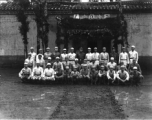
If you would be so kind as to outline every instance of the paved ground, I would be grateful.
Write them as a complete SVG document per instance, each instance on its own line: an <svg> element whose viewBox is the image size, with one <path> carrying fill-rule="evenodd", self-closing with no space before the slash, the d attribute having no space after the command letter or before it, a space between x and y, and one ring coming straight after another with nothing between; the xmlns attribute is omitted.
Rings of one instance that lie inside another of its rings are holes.
<svg viewBox="0 0 152 120"><path fill-rule="evenodd" d="M21 83L19 79L17 73L18 75L19 70L9 69L11 70L5 69L1 69L0 72L1 75L0 80L0 119L48 119L53 118L51 119L58 118L103 118L101 119L108 118L125 118L128 114L129 118L142 119L152 119L152 94L151 96L152 90L151 86L152 84L151 79L152 75L146 75L146 79L141 87L110 87L111 91L107 87L99 86L82 86L76 85L78 86L52 85L35 85L25 84ZM115 95L115 97L119 102L119 104L114 100L114 95L113 97L112 91ZM124 113L121 109L119 105L122 104L122 108L124 109Z"/></svg>

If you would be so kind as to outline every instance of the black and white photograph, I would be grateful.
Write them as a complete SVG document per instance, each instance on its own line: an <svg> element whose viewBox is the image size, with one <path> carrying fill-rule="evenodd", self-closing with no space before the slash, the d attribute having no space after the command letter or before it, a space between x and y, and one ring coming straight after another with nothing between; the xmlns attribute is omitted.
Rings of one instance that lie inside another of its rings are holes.
<svg viewBox="0 0 152 120"><path fill-rule="evenodd" d="M109 119L123 119L132 120L139 119L141 120L152 119L152 0L0 0L0 120L25 120L38 119L42 120L69 119L89 119L93 120L98 119L102 120Z"/></svg>

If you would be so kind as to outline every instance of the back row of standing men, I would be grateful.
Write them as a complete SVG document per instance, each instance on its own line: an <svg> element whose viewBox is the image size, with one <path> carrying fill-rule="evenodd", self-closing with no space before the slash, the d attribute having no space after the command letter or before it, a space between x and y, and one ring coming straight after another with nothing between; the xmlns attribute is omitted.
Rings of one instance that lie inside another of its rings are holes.
<svg viewBox="0 0 152 120"><path fill-rule="evenodd" d="M122 52L118 55L115 50L115 48L113 48L111 53L106 52L106 47L103 47L103 51L100 53L97 52L97 47L94 48L94 52L92 54L91 52L91 48L88 48L88 53L85 54L83 51L83 50L81 47L78 53L74 53L74 48L71 48L69 53L68 54L66 49L63 49L63 53L60 54L59 50L58 52L58 47L55 47L55 52L53 53L50 52L50 50L49 46L43 56L43 52L42 49L39 49L39 54L36 54L33 47L32 46L28 55L28 57L25 61L29 63L29 66L34 67L36 62L40 62L41 66L45 67L49 60L50 61L52 62L50 63L54 63L56 59L56 57L59 57L61 62L65 62L67 58L69 62L69 63L74 64L75 59L77 58L80 64L82 64L85 58L88 64L89 63L93 60L95 60L95 64L100 64L98 63L102 61L106 64L111 60L108 60L112 57L114 58L115 62L119 64L122 63L126 66L133 63L133 59L137 60L136 61L137 64L138 62L138 53L135 49L135 46L131 46L131 50L128 54L126 51L126 48L124 47L122 47Z"/></svg>

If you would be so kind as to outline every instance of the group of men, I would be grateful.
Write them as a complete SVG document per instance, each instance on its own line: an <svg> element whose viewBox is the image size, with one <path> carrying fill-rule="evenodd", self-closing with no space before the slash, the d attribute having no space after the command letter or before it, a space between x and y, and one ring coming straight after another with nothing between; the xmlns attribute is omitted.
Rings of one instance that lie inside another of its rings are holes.
<svg viewBox="0 0 152 120"><path fill-rule="evenodd" d="M20 71L19 76L22 80L23 81L28 81L26 80L32 81L36 80L37 81L54 81L58 83L72 83L105 84L126 84L139 85L143 76L142 77L142 72L138 63L138 53L135 49L135 46L131 46L131 50L130 52L126 52L126 48L122 46L122 52L118 55L115 50L115 48L113 48L111 53L106 52L106 47L103 47L103 51L100 53L97 52L97 47L94 48L94 52L92 54L91 49L92 48L88 48L88 52L86 54L84 53L82 48L80 48L79 52L75 53L74 54L74 49L73 47L71 48L69 53L68 54L66 49L63 49L63 52L60 54L59 50L58 52L58 47L55 47L55 52L53 53L50 52L50 47L46 48L46 51L43 56L43 50L39 48L39 52L37 55L34 51L33 47L30 48L30 52L28 53L28 57L29 58L25 59L24 66L24 68Z"/></svg>

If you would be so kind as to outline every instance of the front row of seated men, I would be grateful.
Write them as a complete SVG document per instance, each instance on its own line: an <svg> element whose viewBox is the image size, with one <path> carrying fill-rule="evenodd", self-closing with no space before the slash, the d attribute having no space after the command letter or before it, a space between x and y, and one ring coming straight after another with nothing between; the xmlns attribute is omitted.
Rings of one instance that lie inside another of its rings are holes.
<svg viewBox="0 0 152 120"><path fill-rule="evenodd" d="M27 62L25 60L24 67L21 71L20 70L19 76L22 80L23 81L29 80L46 81L56 81L58 84L58 82L65 83L69 82L74 83L81 82L79 83L103 84L126 84L131 83L129 84L139 85L140 82L143 77L139 66L137 65L135 61L130 65L128 71L127 68L122 63L119 65L118 65L114 62L114 58L111 58L111 62L110 62L106 65L101 61L99 65L95 64L95 60L94 59L91 63L87 64L87 61L84 60L84 64L83 62L81 65L78 63L78 59L75 60L75 64L69 64L63 63L59 61L59 57L56 57L56 62L52 63L54 64L48 62L46 67L43 70L43 67L41 67L39 62L37 62L35 67L31 70L31 68L29 67Z"/></svg>

